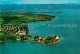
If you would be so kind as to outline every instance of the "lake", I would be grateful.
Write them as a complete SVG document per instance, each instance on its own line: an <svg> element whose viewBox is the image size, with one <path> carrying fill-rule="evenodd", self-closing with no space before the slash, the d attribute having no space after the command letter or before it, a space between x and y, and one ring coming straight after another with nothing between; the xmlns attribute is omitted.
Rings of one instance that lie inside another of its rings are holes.
<svg viewBox="0 0 80 54"><path fill-rule="evenodd" d="M56 17L55 19L51 21L37 22L28 23L29 30L29 34L33 36L39 35L42 36L50 36L51 34L55 34L61 37L61 41L60 41L57 43L53 45L53 44L48 45L46 44L38 43L34 42L30 42L24 41L25 42L19 41L12 41L8 42L0 43L0 54L80 54L80 38L79 40L80 36L80 10L52 10L49 12L55 12L53 11L58 12L63 12L61 13L37 13L40 14L47 14L52 16L56 16ZM63 36L67 34L70 36ZM39 12L41 12L40 10Z"/></svg>

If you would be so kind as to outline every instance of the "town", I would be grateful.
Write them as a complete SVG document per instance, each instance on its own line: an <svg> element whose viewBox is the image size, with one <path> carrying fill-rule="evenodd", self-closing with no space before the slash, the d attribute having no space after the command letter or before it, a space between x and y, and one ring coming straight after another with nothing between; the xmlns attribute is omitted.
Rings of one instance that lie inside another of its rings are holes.
<svg viewBox="0 0 80 54"><path fill-rule="evenodd" d="M33 42L47 43L47 44L52 44L52 43L55 43L61 39L56 35L53 34L51 36L45 37L44 36L39 36L38 34L37 36L34 37L29 35L28 35L28 26L27 25L20 24L20 25L4 25L4 26L2 26L3 28L1 30L4 33L4 36L2 36L2 38L0 38L0 41L3 41L4 42L5 41L15 40L16 41L16 40L21 40L21 41L33 41ZM0 37L1 37L1 36Z"/></svg>

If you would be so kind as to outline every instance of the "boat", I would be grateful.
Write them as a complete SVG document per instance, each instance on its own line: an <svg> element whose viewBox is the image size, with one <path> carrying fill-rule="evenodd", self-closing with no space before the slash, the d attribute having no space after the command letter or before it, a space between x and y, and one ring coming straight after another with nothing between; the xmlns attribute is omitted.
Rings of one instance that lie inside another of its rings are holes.
<svg viewBox="0 0 80 54"><path fill-rule="evenodd" d="M65 36L69 36L69 34L65 34L67 35L63 35Z"/></svg>

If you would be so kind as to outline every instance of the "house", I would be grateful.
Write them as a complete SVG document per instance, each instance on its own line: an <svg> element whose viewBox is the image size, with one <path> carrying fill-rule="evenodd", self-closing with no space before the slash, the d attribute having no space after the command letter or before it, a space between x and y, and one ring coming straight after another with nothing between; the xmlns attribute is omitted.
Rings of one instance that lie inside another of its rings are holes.
<svg viewBox="0 0 80 54"><path fill-rule="evenodd" d="M41 41L44 41L45 39L45 37L40 36L37 38Z"/></svg>
<svg viewBox="0 0 80 54"><path fill-rule="evenodd" d="M16 34L21 35L26 35L26 31L23 30L23 31L18 30L20 31L16 32Z"/></svg>
<svg viewBox="0 0 80 54"><path fill-rule="evenodd" d="M39 36L38 38L40 41L41 37L41 36Z"/></svg>
<svg viewBox="0 0 80 54"><path fill-rule="evenodd" d="M41 37L41 41L44 41L45 39L45 37Z"/></svg>
<svg viewBox="0 0 80 54"><path fill-rule="evenodd" d="M54 38L57 40L60 38L57 36Z"/></svg>

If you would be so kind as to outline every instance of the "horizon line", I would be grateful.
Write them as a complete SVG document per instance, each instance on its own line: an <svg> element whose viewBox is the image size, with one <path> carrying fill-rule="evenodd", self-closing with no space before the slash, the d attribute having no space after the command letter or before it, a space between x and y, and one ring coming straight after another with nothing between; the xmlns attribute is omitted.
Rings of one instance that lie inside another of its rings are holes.
<svg viewBox="0 0 80 54"><path fill-rule="evenodd" d="M80 4L80 3L59 3L62 4ZM14 4L0 4L1 5L16 5ZM24 5L22 4L15 4L18 5ZM34 5L36 4L31 4ZM54 2L54 4L55 4L55 3Z"/></svg>

